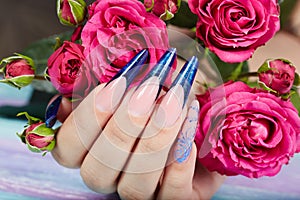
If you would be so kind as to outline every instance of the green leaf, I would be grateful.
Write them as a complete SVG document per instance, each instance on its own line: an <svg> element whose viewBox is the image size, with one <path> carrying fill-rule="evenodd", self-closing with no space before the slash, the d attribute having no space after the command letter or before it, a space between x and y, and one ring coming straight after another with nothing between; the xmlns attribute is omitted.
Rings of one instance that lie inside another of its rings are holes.
<svg viewBox="0 0 300 200"><path fill-rule="evenodd" d="M231 74L228 78L228 80L231 80L236 81L241 73L242 73L244 63L242 62L240 63L239 63L236 67L231 73Z"/></svg>
<svg viewBox="0 0 300 200"><path fill-rule="evenodd" d="M174 16L169 22L170 24L181 27L190 28L194 28L196 25L198 18L194 13L192 13L188 6L188 3L184 1L182 1L180 7L180 8L176 14Z"/></svg>
<svg viewBox="0 0 300 200"><path fill-rule="evenodd" d="M239 75L242 74L249 72L249 69L247 61L240 63L228 63L224 62L218 57L207 48L206 49L207 54L211 57L211 58L217 67L217 69L221 76L224 82L231 80L236 80Z"/></svg>
<svg viewBox="0 0 300 200"><path fill-rule="evenodd" d="M298 111L298 115L300 116L300 97L298 93L296 92L292 94L290 98L290 99L294 106Z"/></svg>

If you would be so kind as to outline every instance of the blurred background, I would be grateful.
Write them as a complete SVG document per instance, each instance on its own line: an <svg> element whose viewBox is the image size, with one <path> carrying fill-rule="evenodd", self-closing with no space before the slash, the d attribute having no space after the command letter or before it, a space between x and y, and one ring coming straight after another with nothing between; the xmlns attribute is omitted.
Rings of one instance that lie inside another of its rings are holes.
<svg viewBox="0 0 300 200"><path fill-rule="evenodd" d="M0 0L1 5L0 10L0 23L1 27L0 36L0 58L9 56L16 52L21 52L32 43L47 37L64 32L74 30L60 24L56 14L56 0ZM281 5L281 30L265 46L258 48L249 63L250 69L254 71L268 58L285 58L289 60L297 66L299 73L300 65L300 0L285 0ZM8 87L0 83L0 114L5 114L8 116L14 116L20 110L27 110L22 107L18 110L14 110L9 106L13 105L20 106L27 105L28 101L32 102L31 110L41 115L38 111L41 109L42 113L45 106L42 102L47 102L51 95L36 90L32 90L31 86L24 88L18 92L17 89ZM93 0L86 0L89 5Z"/></svg>

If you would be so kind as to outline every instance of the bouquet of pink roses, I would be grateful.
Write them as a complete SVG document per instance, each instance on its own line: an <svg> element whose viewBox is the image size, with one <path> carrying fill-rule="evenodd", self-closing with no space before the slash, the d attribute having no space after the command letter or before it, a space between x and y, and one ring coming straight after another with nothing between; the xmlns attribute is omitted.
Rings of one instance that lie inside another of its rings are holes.
<svg viewBox="0 0 300 200"><path fill-rule="evenodd" d="M45 55L48 61L46 65L37 62L40 55L31 48L28 55L17 54L2 60L0 68L3 78L0 82L7 83L17 88L21 88L45 77L60 95L68 98L77 106L98 84L109 82L140 50L147 49L149 53L148 64L137 77L134 84L138 84L159 60L166 50L173 46L167 26L176 26L188 28L195 32L195 38L189 38L196 43L191 46L185 44L178 48L179 55L190 51L203 62L210 63L215 73L220 73L222 80L217 82L207 71L208 82L197 81L202 90L194 92L200 104L199 120L195 141L198 148L198 161L210 170L227 175L243 175L249 177L273 176L279 172L283 164L287 164L292 156L300 151L300 126L299 109L300 99L296 89L299 84L299 77L290 61L283 59L267 59L256 72L249 72L247 62L255 50L272 38L280 28L280 6L278 0L191 0L187 1L173 0L146 0L142 2L135 0L96 0L88 6L84 0L57 0L57 14L62 24L74 27L74 31L52 39L52 46ZM19 134L22 141L34 152L49 152L55 147L55 125L61 100L61 96L47 107L45 119L34 118L25 112L19 114L27 117L28 123L23 132ZM173 63L171 72L166 79L166 90L170 86L172 74L176 73L176 62ZM255 81L249 77L256 77Z"/></svg>

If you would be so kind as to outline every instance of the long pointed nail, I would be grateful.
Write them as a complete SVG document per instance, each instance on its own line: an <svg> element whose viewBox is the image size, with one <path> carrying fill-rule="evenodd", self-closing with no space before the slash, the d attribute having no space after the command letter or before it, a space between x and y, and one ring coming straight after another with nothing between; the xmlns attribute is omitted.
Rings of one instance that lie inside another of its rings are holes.
<svg viewBox="0 0 300 200"><path fill-rule="evenodd" d="M143 80L140 85L141 85L150 78L154 76L158 77L159 81L159 90L157 96L157 98L163 85L167 77L174 62L176 58L176 48L169 48L162 56L157 63L146 76Z"/></svg>
<svg viewBox="0 0 300 200"><path fill-rule="evenodd" d="M198 65L198 60L196 57L192 57L189 61L185 63L185 64L176 78L167 94L164 96L162 101L158 108L154 119L156 123L159 127L169 127L174 124L180 115L184 106L189 95L190 90L195 77Z"/></svg>
<svg viewBox="0 0 300 200"><path fill-rule="evenodd" d="M113 81L118 78L122 76L126 78L127 82L126 83L127 87L129 86L138 73L141 67L145 63L148 58L149 53L147 49L144 49L140 51L121 69L106 85L106 86Z"/></svg>
<svg viewBox="0 0 300 200"><path fill-rule="evenodd" d="M184 106L189 95L190 91L192 85L199 65L197 57L193 56L190 60L186 62L179 73L179 74L173 82L171 88L176 85L178 85L178 84L182 86L184 90L184 99L182 108Z"/></svg>
<svg viewBox="0 0 300 200"><path fill-rule="evenodd" d="M148 50L144 49L145 50L142 50L135 56L113 77L97 95L96 98L96 107L98 110L106 112L107 111L113 111L120 102L126 90L136 76L147 59L149 54Z"/></svg>
<svg viewBox="0 0 300 200"><path fill-rule="evenodd" d="M128 109L129 113L135 116L142 116L148 113L153 105L159 94L168 74L169 74L172 65L173 65L176 55L176 49L171 48L162 56L158 62L146 76L142 81L133 94L130 100L128 105Z"/></svg>
<svg viewBox="0 0 300 200"><path fill-rule="evenodd" d="M199 102L195 99L191 104L188 111L187 116L181 130L177 139L175 143L174 150L174 158L178 163L182 163L183 162L189 157L196 132L197 124L198 124L199 112Z"/></svg>
<svg viewBox="0 0 300 200"><path fill-rule="evenodd" d="M62 96L58 96L54 101L49 104L46 110L45 115L45 123L48 128L54 127L52 126L56 123L58 110L62 100Z"/></svg>

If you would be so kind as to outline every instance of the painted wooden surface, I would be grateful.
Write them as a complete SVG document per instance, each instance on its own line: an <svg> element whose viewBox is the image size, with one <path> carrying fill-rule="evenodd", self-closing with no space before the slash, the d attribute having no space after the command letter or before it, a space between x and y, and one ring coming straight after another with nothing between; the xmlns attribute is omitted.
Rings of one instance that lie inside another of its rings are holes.
<svg viewBox="0 0 300 200"><path fill-rule="evenodd" d="M27 150L25 145L21 144L19 139L15 133L21 130L25 122L14 119L8 119L0 117L0 199L79 199L117 199L117 196L105 196L92 192L86 187L81 179L77 169L69 169L59 166L52 158L50 153L43 157L39 154L32 153ZM233 200L238 199L300 199L300 155L296 155L291 161L289 165L284 167L280 173L276 177L256 179L252 180L241 176L233 177L229 177L212 199L218 200L223 199Z"/></svg>

